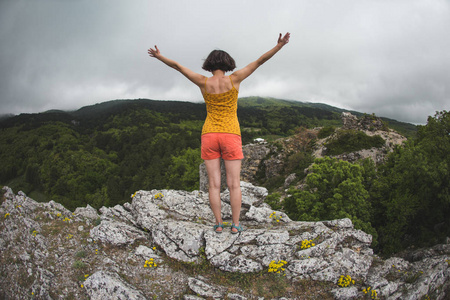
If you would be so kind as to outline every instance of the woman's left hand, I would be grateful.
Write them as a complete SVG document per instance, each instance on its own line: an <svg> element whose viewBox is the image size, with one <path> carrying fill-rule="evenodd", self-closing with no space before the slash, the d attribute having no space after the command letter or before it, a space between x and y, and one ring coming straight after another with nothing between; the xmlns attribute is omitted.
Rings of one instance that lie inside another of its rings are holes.
<svg viewBox="0 0 450 300"><path fill-rule="evenodd" d="M288 43L289 42L290 34L288 31L284 36L283 38L281 33L279 34L278 43L282 47Z"/></svg>
<svg viewBox="0 0 450 300"><path fill-rule="evenodd" d="M148 54L152 57L153 57L157 58L160 54L160 52L157 46L155 44L155 49L149 48L148 50Z"/></svg>

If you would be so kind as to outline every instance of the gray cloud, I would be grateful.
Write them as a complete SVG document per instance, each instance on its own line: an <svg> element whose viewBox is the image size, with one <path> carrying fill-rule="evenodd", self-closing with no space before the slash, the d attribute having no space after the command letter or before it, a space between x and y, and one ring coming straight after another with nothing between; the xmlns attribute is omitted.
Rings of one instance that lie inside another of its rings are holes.
<svg viewBox="0 0 450 300"><path fill-rule="evenodd" d="M166 56L174 59L195 71L206 75L201 68L202 61L212 49L224 49L234 57L240 69L276 44L278 32L292 32L291 42L284 49L241 85L240 96L265 96L303 101L319 102L414 123L425 123L428 116L439 110L447 109L450 97L450 39L450 3L444 0L342 1L284 1L278 4L268 0L256 1L231 0L225 3L213 1L148 1L144 0L124 1L3 0L0 4L0 113L40 112L49 109L75 109L82 106L114 99L141 98L172 100L201 101L201 96L197 88L179 74L147 55L146 50L156 43Z"/></svg>

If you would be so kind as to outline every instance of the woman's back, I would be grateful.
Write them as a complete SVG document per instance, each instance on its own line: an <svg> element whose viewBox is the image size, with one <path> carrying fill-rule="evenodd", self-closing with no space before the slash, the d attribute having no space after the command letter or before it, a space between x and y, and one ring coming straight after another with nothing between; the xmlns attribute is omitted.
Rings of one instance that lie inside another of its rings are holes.
<svg viewBox="0 0 450 300"><path fill-rule="evenodd" d="M218 74L206 79L204 90L205 89L206 93L211 94L218 94L225 93L229 91L235 87L230 79L230 76L226 76L223 74Z"/></svg>
<svg viewBox="0 0 450 300"><path fill-rule="evenodd" d="M230 133L240 135L240 129L237 114L238 91L235 87L230 77L226 76L214 76L210 78L206 78L205 83L205 88L202 90L207 110L207 116L202 130L202 134L211 133L216 133L220 132L225 133Z"/></svg>

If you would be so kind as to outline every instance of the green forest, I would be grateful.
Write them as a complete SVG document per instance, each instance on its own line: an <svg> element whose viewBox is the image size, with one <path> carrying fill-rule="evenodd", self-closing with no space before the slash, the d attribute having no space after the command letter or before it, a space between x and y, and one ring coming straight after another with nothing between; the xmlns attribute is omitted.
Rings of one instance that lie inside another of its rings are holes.
<svg viewBox="0 0 450 300"><path fill-rule="evenodd" d="M195 190L199 187L200 144L201 130L207 112L204 103L195 103L138 99L140 100L117 100L85 107L73 112L53 111L36 114L23 114L0 121L0 161L3 171L0 175L0 183L25 192L33 198L43 201L52 199L61 203L71 209L89 204L97 208L119 204L129 201L129 196L137 190L164 189ZM241 105L238 110L244 144L250 142L256 137L273 138L290 135L299 127L319 126L323 123L330 124L340 124L340 113L291 102L257 98L240 99Z"/></svg>
<svg viewBox="0 0 450 300"><path fill-rule="evenodd" d="M36 114L24 114L2 119L0 123L0 183L11 187L16 192L21 190L37 201L56 200L71 210L89 204L96 208L126 203L136 190L166 189L195 190L199 186L200 144L201 129L206 115L205 104L199 103L140 99L136 100L116 100L85 107L75 111L52 111ZM448 187L450 160L450 116L445 111L429 117L427 125L420 127L383 118L388 125L409 138L406 146L397 148L384 165L376 166L368 161L352 164L328 158L316 161L305 181L307 188L302 191L291 189L289 197L277 203L276 190L267 198L295 220L314 220L347 217L351 218L355 226L372 234L378 251L387 254L399 251L411 245L425 245L439 242L444 236L450 236L449 227L450 203ZM256 97L240 98L238 112L244 145L259 136L273 142L276 138L294 135L301 128L323 127L328 129L341 126L340 109L326 105ZM335 149L347 149L336 144ZM351 112L357 116L363 113ZM266 183L262 177L261 186Z"/></svg>

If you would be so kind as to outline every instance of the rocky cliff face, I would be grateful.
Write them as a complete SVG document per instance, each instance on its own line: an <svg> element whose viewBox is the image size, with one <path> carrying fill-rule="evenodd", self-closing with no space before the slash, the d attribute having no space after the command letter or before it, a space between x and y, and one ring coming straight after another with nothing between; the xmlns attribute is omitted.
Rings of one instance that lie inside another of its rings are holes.
<svg viewBox="0 0 450 300"><path fill-rule="evenodd" d="M450 244L439 245L425 251L413 253L411 262L397 256L384 261L372 253L370 235L355 229L349 219L318 222L293 222L283 212L274 211L263 201L267 193L266 189L242 181L243 200L242 223L246 230L233 236L227 227L222 235L212 232L213 217L208 204L208 194L198 191L190 192L170 190L139 191L132 196L131 202L98 211L91 207L78 208L72 213L56 202L38 203L20 192L16 195L9 188L5 188L0 209L1 216L0 231L1 268L0 298L9 299L254 299L274 298L264 288L252 289L236 280L231 286L224 280L217 283L212 278L218 274L234 274L242 279L251 274L261 274L252 279L269 275L267 285L275 281L283 296L293 299L318 298L333 299L359 299L369 295L389 299L422 299L428 296L434 299L445 299L450 293ZM222 195L222 209L225 220L230 219L231 210L226 190ZM299 294L301 289L311 294Z"/></svg>
<svg viewBox="0 0 450 300"><path fill-rule="evenodd" d="M358 118L350 113L343 112L342 115L342 121L343 123L342 130L352 130L361 131L370 136L380 135L384 139L385 143L381 148L377 148L365 149L351 153L347 153L336 156L338 158L346 161L353 162L363 159L368 158L372 159L376 163L383 163L388 153L392 152L395 146L402 145L407 139L395 131L387 127L379 117L369 116ZM318 140L316 144L317 145L313 155L318 158L326 156L326 147L324 146L328 141L336 136L337 132L336 133L323 139Z"/></svg>

